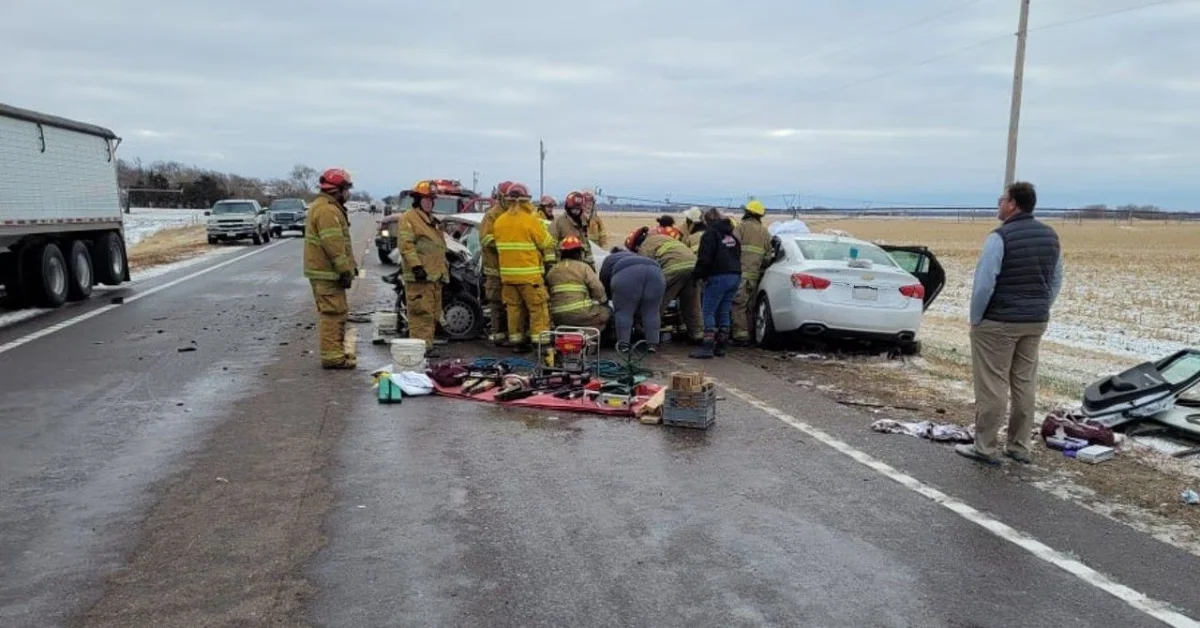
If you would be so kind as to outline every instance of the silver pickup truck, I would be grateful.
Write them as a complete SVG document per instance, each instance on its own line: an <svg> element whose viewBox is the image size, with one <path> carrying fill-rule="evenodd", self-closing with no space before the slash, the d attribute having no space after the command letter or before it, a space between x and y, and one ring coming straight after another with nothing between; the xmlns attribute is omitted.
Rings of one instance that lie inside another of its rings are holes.
<svg viewBox="0 0 1200 628"><path fill-rule="evenodd" d="M257 245L269 242L271 237L269 217L265 209L255 200L231 199L216 202L211 210L204 212L207 219L207 234L209 244L215 244L220 241L250 239Z"/></svg>

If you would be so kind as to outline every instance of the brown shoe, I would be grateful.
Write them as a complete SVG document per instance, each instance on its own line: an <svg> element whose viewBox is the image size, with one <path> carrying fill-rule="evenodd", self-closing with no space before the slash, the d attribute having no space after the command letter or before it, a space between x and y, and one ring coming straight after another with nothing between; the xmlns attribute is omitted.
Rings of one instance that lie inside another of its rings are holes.
<svg viewBox="0 0 1200 628"><path fill-rule="evenodd" d="M998 458L984 454L978 451L973 444L961 444L955 446L955 452L962 456L969 458L988 465L999 465L1000 461Z"/></svg>
<svg viewBox="0 0 1200 628"><path fill-rule="evenodd" d="M353 358L348 358L339 362L322 364L322 368L328 370L353 370L357 368L356 360Z"/></svg>

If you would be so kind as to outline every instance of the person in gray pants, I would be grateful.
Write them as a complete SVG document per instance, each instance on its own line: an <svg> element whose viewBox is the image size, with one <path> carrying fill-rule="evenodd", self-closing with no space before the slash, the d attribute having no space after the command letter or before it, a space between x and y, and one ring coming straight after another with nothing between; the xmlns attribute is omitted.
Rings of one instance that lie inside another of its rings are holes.
<svg viewBox="0 0 1200 628"><path fill-rule="evenodd" d="M600 279L613 304L618 350L629 347L635 316L640 317L643 333L650 352L656 352L660 339L662 300L665 292L665 280L656 260L620 249L615 249L605 258L600 271Z"/></svg>

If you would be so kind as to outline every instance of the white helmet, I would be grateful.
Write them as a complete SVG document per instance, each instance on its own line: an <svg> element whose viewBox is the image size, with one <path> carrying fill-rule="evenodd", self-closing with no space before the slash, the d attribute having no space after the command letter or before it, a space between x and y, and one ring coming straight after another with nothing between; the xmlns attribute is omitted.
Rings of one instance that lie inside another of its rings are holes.
<svg viewBox="0 0 1200 628"><path fill-rule="evenodd" d="M702 211L698 206L693 206L686 210L683 214L684 219L692 223L698 223L702 221Z"/></svg>

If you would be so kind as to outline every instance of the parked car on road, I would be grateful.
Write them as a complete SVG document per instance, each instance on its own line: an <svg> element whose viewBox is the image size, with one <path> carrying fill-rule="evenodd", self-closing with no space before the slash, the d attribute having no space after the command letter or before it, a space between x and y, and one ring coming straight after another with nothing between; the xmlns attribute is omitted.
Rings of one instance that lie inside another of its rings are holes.
<svg viewBox="0 0 1200 628"><path fill-rule="evenodd" d="M256 200L232 199L215 202L211 210L204 212L207 219L207 232L209 244L215 244L220 241L235 241L250 238L256 246L270 241L271 232L268 214Z"/></svg>
<svg viewBox="0 0 1200 628"><path fill-rule="evenodd" d="M272 236L281 237L284 231L297 231L303 236L305 231L307 206L302 199L275 199L268 208Z"/></svg>
<svg viewBox="0 0 1200 628"><path fill-rule="evenodd" d="M892 344L908 355L920 352L919 334L924 312L942 290L945 282L945 272L933 253L924 247L878 245L842 234L782 233L773 239L772 259L761 281L755 312L755 339L760 346L776 345L786 335L794 333L809 339L858 340Z"/></svg>

